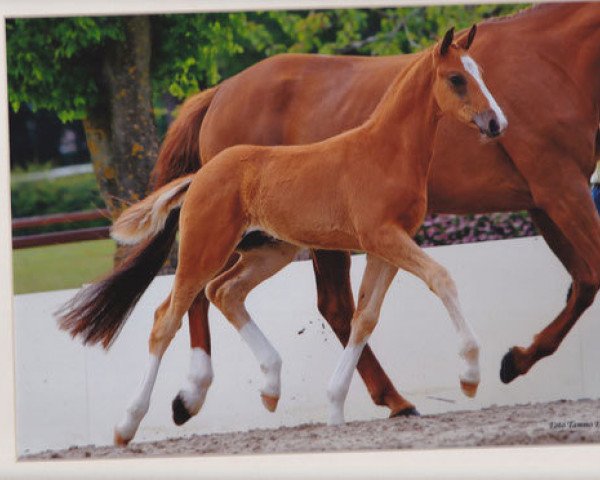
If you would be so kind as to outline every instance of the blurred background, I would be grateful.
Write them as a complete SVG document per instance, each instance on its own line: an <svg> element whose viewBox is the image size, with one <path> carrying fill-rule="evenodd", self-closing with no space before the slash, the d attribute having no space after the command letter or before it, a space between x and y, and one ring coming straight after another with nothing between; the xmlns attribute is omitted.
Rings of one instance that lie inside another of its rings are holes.
<svg viewBox="0 0 600 480"><path fill-rule="evenodd" d="M11 208L13 220L13 261L15 294L78 287L112 268L116 247L107 237L107 227L127 205L145 196L149 188L148 179L162 139L182 100L231 76L266 57L286 52L302 52L345 55L393 55L417 51L434 43L451 25L461 29L490 17L511 14L527 6L522 4L483 5L400 8L249 12L119 17L83 17L11 19L7 20L7 44L10 115ZM429 217L416 238L421 245L440 245L532 235L536 233L525 211L499 214L462 216L440 215Z"/></svg>

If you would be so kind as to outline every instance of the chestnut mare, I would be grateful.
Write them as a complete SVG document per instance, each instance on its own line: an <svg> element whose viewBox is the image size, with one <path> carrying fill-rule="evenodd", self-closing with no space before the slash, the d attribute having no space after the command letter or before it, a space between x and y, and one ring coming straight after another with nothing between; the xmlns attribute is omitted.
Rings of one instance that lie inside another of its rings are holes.
<svg viewBox="0 0 600 480"><path fill-rule="evenodd" d="M428 185L429 211L437 213L479 213L527 209L547 242L573 278L573 292L563 310L544 330L537 334L529 347L512 347L502 361L500 377L506 383L527 372L539 359L552 354L585 310L591 305L600 286L600 222L589 193L589 177L600 154L600 3L568 3L540 5L509 17L480 23L477 41L470 52L484 68L487 83L499 100L512 99L506 109L512 127L499 142L483 144L462 124L449 116L441 119L435 139L434 153ZM154 171L155 187L198 169L225 148L238 144L270 145L311 143L359 125L370 115L393 78L413 60L414 54L386 57L344 57L309 55L281 55L262 61L217 86L188 99L167 133ZM349 278L350 257L347 253L315 250L313 254L319 309L344 346L348 339L354 304ZM416 413L414 406L397 392L367 344L357 367L375 404L388 406L391 415ZM168 255L166 242L173 242L176 226L174 221L165 230L162 237L142 246L120 270L139 286L132 296L147 286ZM201 292L189 311L192 358L210 354L207 299ZM173 402L174 421L182 424L190 415L180 406L184 388ZM201 367L192 367L191 376ZM138 271L143 261L146 271ZM242 285L249 290L255 285Z"/></svg>
<svg viewBox="0 0 600 480"><path fill-rule="evenodd" d="M206 286L208 292L218 292L244 262L244 252L236 265L221 273L244 235L257 229L285 242L295 251L300 247L342 250L361 250L367 252L367 263L360 290L358 306L353 318L350 336L328 388L329 424L344 423L343 407L354 370L362 351L377 322L384 296L399 267L421 278L443 302L458 333L463 370L459 376L464 394L474 396L479 382L478 343L460 310L455 285L447 271L419 249L412 239L427 212L427 178L433 151L433 139L441 113L445 113L493 138L503 133L508 121L481 78L479 67L466 52L475 36L475 26L461 46L452 43L453 29L449 30L440 44L422 53L398 75L369 119L361 126L321 142L300 146L236 146L223 151L205 169L171 182L124 212L113 226L112 236L122 243L137 243L160 234L172 212L181 209L179 257L172 292L157 310L149 341L150 361L146 376L123 421L115 428L115 443L125 445L132 439L149 406L150 396L162 357L197 294ZM266 408L274 410L280 397L281 358L247 313L243 298L216 294L210 298L238 331L258 360L266 380L261 395ZM81 321L72 322L67 314L61 326L75 333L82 330Z"/></svg>
<svg viewBox="0 0 600 480"><path fill-rule="evenodd" d="M485 70L486 81L500 101L510 96L512 104L505 106L512 126L499 142L483 145L460 123L449 117L440 120L434 144L434 154L428 184L429 211L441 213L477 213L528 209L543 236L573 278L574 290L564 309L549 326L537 335L529 348L513 347L502 361L501 379L507 382L528 371L537 360L554 352L575 322L592 303L600 284L600 224L588 192L588 178L600 153L599 117L600 91L600 4L543 4L513 16L480 24L477 42L470 51ZM213 88L190 98L183 106L164 140L154 173L156 187L196 170L226 147L237 144L271 145L312 143L361 124L370 115L391 81L416 55L385 57L344 57L309 55L279 55L261 62ZM109 320L127 314L162 266L176 237L177 219L174 212L159 236L141 245L110 277L95 286L94 296L105 299L105 310L99 314L89 303L86 315L103 316L104 334ZM348 339L354 303L349 280L349 254L317 250L313 252L319 309L344 346ZM190 381L173 402L174 419L179 425L190 417L180 398L191 395L205 395L212 378L207 299L201 292L188 311L192 351ZM356 366L375 404L387 406L392 415L417 413L413 405L397 392L367 344ZM96 328L80 329L86 342L102 341L107 348L122 324L114 320L107 337ZM85 297L72 305L85 307ZM505 63L495 62L496 54L501 55ZM578 45L575 53L568 45Z"/></svg>

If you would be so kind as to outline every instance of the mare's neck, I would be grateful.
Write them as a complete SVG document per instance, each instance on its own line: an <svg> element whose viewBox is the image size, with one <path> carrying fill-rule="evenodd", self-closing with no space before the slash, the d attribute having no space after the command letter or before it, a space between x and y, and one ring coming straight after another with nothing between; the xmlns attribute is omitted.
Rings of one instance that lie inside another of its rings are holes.
<svg viewBox="0 0 600 480"><path fill-rule="evenodd" d="M540 38L540 46L549 50L543 53L551 57L564 68L578 84L582 92L592 96L595 105L600 108L600 3L594 2L587 3L574 3L550 4L532 8L528 15L523 15L524 21L528 22L529 31ZM552 46L545 47L544 38L541 32L547 32L551 33L548 37Z"/></svg>

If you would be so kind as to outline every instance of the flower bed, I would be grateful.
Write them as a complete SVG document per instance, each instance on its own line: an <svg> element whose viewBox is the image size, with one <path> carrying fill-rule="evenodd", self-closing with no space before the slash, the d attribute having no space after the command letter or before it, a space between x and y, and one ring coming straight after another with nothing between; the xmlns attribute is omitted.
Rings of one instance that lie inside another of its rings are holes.
<svg viewBox="0 0 600 480"><path fill-rule="evenodd" d="M504 213L462 215L434 214L428 216L416 236L417 243L422 246L434 246L459 244L539 235L527 212L508 212Z"/></svg>

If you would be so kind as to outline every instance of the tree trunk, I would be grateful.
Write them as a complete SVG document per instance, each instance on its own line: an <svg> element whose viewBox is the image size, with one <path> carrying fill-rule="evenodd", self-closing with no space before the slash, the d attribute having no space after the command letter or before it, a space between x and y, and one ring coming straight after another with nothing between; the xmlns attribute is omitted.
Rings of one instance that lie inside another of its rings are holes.
<svg viewBox="0 0 600 480"><path fill-rule="evenodd" d="M100 190L113 219L117 218L124 209L144 197L148 189L149 175L158 152L158 144L152 105L152 96L150 78L150 21L148 16L126 17L124 21L126 38L124 42L116 42L106 47L102 60L102 77L101 88L107 101L95 108L84 123L88 146ZM126 248L119 246L115 259L115 264L126 254Z"/></svg>

